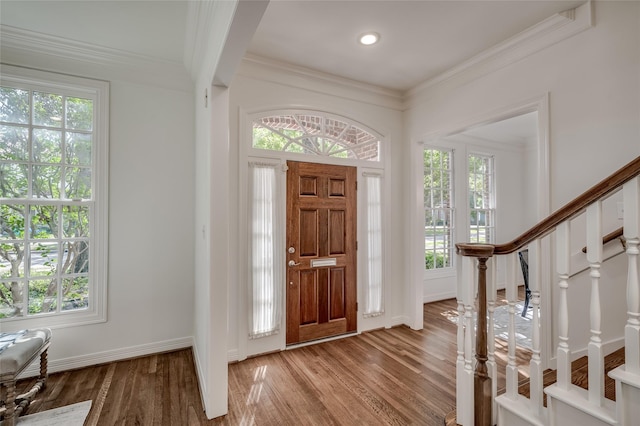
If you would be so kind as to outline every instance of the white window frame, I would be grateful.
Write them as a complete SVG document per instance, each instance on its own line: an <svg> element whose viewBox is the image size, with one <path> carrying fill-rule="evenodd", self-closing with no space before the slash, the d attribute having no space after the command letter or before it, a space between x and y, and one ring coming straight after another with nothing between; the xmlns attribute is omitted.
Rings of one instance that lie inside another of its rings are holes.
<svg viewBox="0 0 640 426"><path fill-rule="evenodd" d="M491 230L488 240L481 243L493 244L495 242L496 226L496 204L495 200L496 196L495 167L495 155L476 152L472 151L467 154L467 200L471 198L470 173L471 157L476 157L490 160L490 169L487 175L489 180L488 189L484 192L488 193L489 208L480 209L473 207L467 201L467 205L468 212L466 221L467 229L467 240L470 242L478 242L477 239L472 239L471 230L475 228L477 233L481 229ZM477 224L472 226L471 219L473 211L485 211L485 224L487 216L491 219L491 224L481 226Z"/></svg>
<svg viewBox="0 0 640 426"><path fill-rule="evenodd" d="M451 204L449 208L451 221L449 228L450 251L449 258L449 265L444 267L438 268L427 269L425 263L423 263L423 269L426 275L451 275L455 270L455 248L454 244L456 233L456 209L455 188L456 184L455 175L455 154L454 149L437 146L425 145L422 150L424 156L424 151L433 150L450 153L450 200ZM426 226L425 222L426 216L426 207L423 207L423 218L422 223L425 235L422 239L426 242ZM427 243L423 243L423 252L425 257L427 251L426 244ZM423 176L424 174L424 160L423 163ZM423 192L425 190L423 182Z"/></svg>
<svg viewBox="0 0 640 426"><path fill-rule="evenodd" d="M94 112L91 180L91 200L46 200L46 204L61 205L75 204L88 206L90 211L89 258L89 308L1 319L0 323L3 331L13 331L21 329L42 327L59 328L105 322L107 317L108 231L108 198L109 86L108 82L0 64L0 85L93 100L93 114ZM12 201L27 204L36 200L27 198Z"/></svg>

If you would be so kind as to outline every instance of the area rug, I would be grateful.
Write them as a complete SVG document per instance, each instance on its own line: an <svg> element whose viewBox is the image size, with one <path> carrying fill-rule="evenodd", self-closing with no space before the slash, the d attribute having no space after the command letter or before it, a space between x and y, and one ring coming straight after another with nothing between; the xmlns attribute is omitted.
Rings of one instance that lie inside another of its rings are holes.
<svg viewBox="0 0 640 426"><path fill-rule="evenodd" d="M92 401L86 401L54 409L19 417L17 423L18 426L82 426L91 408Z"/></svg>
<svg viewBox="0 0 640 426"><path fill-rule="evenodd" d="M525 317L521 316L523 308L523 304L515 304L515 328L516 346L532 349L532 342L531 338L532 334L532 309L528 309ZM508 341L508 331L509 321L508 304L495 308L494 313L494 329L495 337L503 340Z"/></svg>
<svg viewBox="0 0 640 426"><path fill-rule="evenodd" d="M528 309L525 318L520 315L523 309L523 304L515 304L515 329L516 345L528 349L532 349L532 329L532 317L533 313L532 309ZM494 333L495 337L508 342L508 332L509 320L508 305L502 305L494 309ZM442 314L450 321L457 324L459 319L457 311L447 311Z"/></svg>

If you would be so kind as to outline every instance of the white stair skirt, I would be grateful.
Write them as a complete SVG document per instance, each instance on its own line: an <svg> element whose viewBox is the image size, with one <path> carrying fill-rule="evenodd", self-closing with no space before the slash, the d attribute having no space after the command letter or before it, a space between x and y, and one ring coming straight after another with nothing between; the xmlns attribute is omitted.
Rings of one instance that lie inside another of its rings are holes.
<svg viewBox="0 0 640 426"><path fill-rule="evenodd" d="M560 386L552 385L544 389L547 396L547 405L549 413L549 426L556 426L570 425L591 426L619 425L616 416L616 409L615 402L604 398L603 406L597 406L589 402L588 391L571 384L567 389L562 389Z"/></svg>
<svg viewBox="0 0 640 426"><path fill-rule="evenodd" d="M628 425L637 424L640 418L640 375L627 372L624 365L609 372L609 376L616 381L617 414L621 425Z"/></svg>

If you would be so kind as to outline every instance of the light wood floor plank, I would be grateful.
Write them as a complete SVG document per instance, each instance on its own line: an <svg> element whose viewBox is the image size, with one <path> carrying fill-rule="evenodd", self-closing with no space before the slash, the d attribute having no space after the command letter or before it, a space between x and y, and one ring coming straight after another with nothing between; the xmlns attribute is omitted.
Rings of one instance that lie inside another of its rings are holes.
<svg viewBox="0 0 640 426"><path fill-rule="evenodd" d="M424 329L417 331L404 326L367 332L360 335L257 357L229 365L229 414L222 418L206 420L198 389L192 351L188 349L59 373L51 374L47 388L26 413L32 413L91 399L93 403L86 425L246 425L284 426L293 425L442 425L445 417L455 406L456 325L446 317L458 314L455 299L425 305ZM30 380L23 380L18 386L26 387Z"/></svg>

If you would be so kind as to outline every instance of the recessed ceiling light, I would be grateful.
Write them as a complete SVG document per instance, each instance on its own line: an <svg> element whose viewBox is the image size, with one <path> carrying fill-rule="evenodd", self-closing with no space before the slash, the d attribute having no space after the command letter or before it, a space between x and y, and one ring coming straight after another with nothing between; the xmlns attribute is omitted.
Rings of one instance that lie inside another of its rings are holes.
<svg viewBox="0 0 640 426"><path fill-rule="evenodd" d="M370 33L365 33L360 35L358 38L359 42L364 45L372 45L378 42L380 38L380 34L373 32L368 32Z"/></svg>

